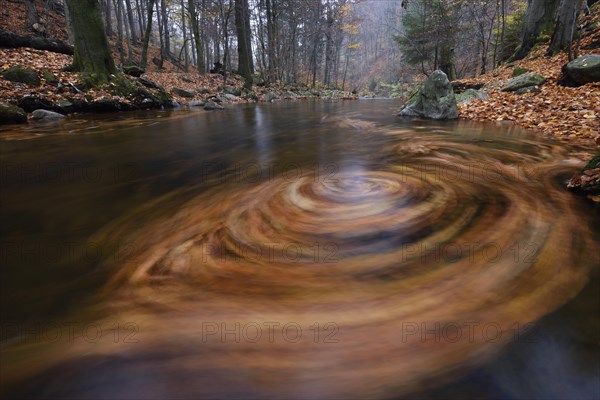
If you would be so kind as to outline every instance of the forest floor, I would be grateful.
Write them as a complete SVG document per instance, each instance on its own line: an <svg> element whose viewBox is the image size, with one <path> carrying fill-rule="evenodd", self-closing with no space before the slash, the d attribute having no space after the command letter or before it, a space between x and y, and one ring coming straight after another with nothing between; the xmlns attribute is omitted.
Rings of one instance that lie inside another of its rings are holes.
<svg viewBox="0 0 600 400"><path fill-rule="evenodd" d="M525 59L503 65L494 70L475 78L459 81L465 84L484 84L487 89L488 100L477 99L459 105L459 117L480 121L511 121L518 125L565 142L581 145L593 152L597 152L600 145L600 82L587 84L579 87L564 87L557 83L562 74L561 67L568 62L568 55L563 53L547 58L546 53L550 37L546 42L538 44ZM546 82L539 87L540 91L521 94L500 91L501 83L512 78L514 70L519 69L540 74L546 78ZM600 40L600 7L594 7L592 12L579 25L595 26L581 38L579 56L593 53L598 54L597 44Z"/></svg>

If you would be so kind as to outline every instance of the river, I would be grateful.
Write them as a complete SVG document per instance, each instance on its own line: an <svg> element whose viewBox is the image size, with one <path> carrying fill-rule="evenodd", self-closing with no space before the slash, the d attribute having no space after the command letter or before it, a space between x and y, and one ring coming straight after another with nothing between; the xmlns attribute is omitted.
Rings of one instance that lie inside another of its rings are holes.
<svg viewBox="0 0 600 400"><path fill-rule="evenodd" d="M0 306L2 317L0 375L2 397L65 398L393 398L456 399L595 398L600 392L599 213L581 198L564 191L564 183L580 165L571 156L573 149L507 125L401 120L393 114L398 104L388 100L322 101L236 106L217 112L181 110L74 116L61 123L0 130L2 187L0 201L2 260Z"/></svg>

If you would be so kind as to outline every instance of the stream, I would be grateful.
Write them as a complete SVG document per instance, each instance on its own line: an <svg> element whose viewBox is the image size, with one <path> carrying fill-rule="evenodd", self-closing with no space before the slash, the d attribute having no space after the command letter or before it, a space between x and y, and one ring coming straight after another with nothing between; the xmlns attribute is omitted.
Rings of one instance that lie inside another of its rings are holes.
<svg viewBox="0 0 600 400"><path fill-rule="evenodd" d="M534 399L597 398L600 393L600 213L580 197L566 191L563 183L582 165L570 156L574 149L507 125L407 120L394 116L398 103L390 100L321 101L234 106L218 112L180 110L74 116L63 122L0 130L1 180L0 198L1 312L0 396L8 398L138 399L237 398Z"/></svg>

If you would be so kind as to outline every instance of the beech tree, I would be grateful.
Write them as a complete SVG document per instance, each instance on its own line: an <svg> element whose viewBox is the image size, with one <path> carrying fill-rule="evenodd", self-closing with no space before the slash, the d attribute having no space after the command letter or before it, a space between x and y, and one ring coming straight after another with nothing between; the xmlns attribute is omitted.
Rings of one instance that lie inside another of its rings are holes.
<svg viewBox="0 0 600 400"><path fill-rule="evenodd" d="M74 49L73 66L75 70L80 71L90 85L97 85L109 81L111 75L117 72L105 33L104 26L101 16L98 0L66 0L69 13L70 22L73 28L74 42Z"/></svg>

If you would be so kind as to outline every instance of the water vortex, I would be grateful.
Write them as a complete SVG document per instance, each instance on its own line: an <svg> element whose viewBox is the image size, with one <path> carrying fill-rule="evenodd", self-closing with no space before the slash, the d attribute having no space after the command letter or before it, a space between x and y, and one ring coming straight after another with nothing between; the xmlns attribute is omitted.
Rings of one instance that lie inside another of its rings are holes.
<svg viewBox="0 0 600 400"><path fill-rule="evenodd" d="M149 396L173 395L173 388L160 386L159 382L185 381L185 385L175 391L175 397L348 398L379 398L405 395L443 381L454 372L477 365L523 333L529 325L574 297L586 282L589 269L598 264L598 247L573 195L560 189L555 178L573 168L556 160L552 147L522 140L516 150L510 139L493 147L480 140L458 140L440 133L422 134L418 142L412 140L415 131L399 130L378 133L393 137L373 164L343 164L336 173L321 174L317 168L291 176L277 175L266 180L203 191L184 206L135 232L135 256L120 265L104 292L101 309L107 319L118 317L138 324L140 341L132 354L155 354L142 360ZM81 354L114 355L120 352L108 337L104 346L74 346L56 351L56 359L76 358Z"/></svg>

